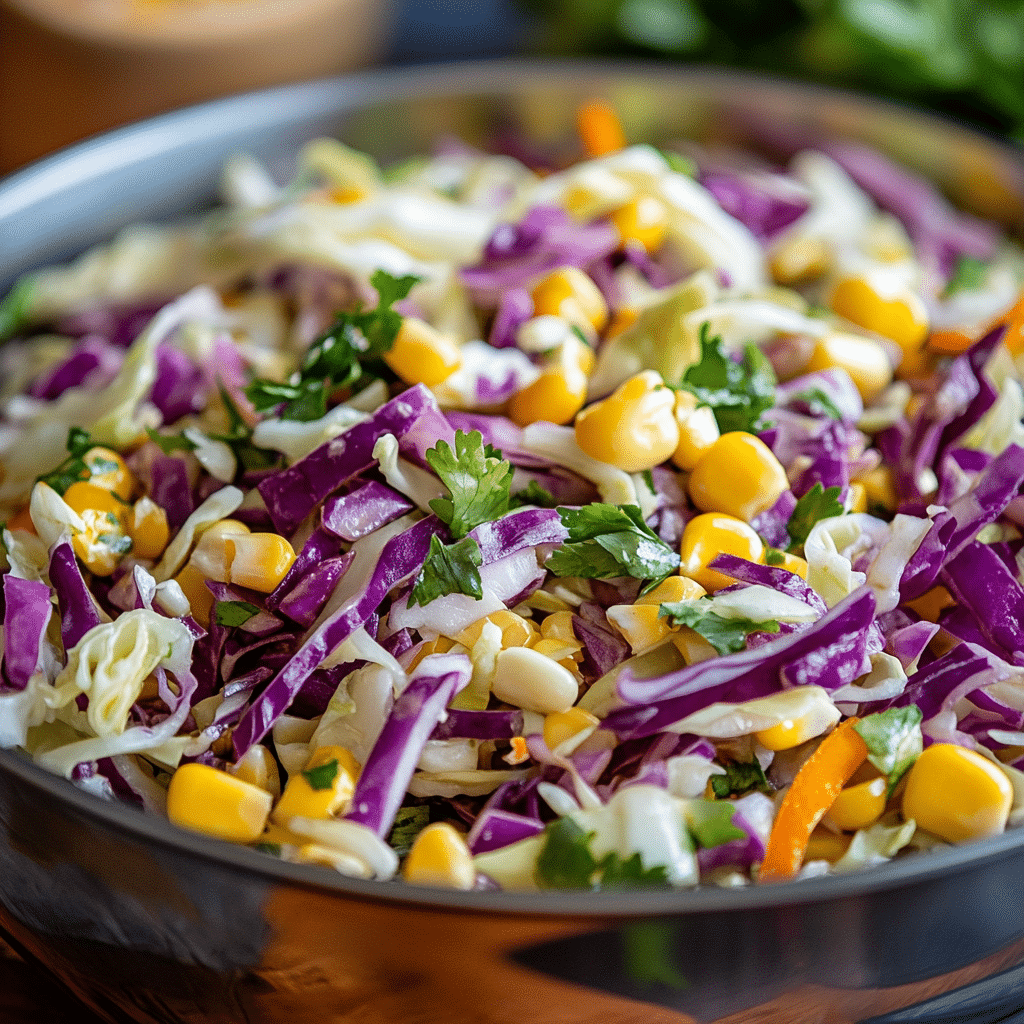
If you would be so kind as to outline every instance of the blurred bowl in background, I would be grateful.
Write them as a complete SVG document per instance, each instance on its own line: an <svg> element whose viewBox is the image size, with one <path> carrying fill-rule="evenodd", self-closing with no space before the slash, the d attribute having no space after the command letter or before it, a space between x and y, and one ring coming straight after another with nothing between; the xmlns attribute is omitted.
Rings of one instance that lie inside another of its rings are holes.
<svg viewBox="0 0 1024 1024"><path fill-rule="evenodd" d="M369 65L380 56L389 34L390 20L387 0L0 0L0 174L87 136L170 109L237 92L335 74Z"/></svg>

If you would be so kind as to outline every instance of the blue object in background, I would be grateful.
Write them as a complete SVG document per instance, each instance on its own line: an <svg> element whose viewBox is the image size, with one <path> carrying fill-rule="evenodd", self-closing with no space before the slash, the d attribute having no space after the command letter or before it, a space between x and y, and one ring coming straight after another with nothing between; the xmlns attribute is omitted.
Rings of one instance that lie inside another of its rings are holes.
<svg viewBox="0 0 1024 1024"><path fill-rule="evenodd" d="M394 0L394 26L388 62L401 64L504 56L523 51L530 37L532 20L506 0Z"/></svg>

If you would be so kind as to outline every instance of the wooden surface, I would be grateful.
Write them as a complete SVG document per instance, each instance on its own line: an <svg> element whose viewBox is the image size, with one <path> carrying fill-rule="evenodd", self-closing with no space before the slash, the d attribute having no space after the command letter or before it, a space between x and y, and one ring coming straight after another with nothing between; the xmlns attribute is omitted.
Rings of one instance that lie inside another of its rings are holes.
<svg viewBox="0 0 1024 1024"><path fill-rule="evenodd" d="M38 969L24 962L7 946L0 941L0 1023L5 1024L104 1024L101 1020L80 1004L70 993L58 986Z"/></svg>

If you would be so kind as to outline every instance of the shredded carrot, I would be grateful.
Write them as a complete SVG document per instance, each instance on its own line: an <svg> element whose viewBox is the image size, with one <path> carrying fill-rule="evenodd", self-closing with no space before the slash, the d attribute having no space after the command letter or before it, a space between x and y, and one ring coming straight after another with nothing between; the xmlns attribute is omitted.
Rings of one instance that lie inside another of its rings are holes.
<svg viewBox="0 0 1024 1024"><path fill-rule="evenodd" d="M512 748L510 752L504 756L503 760L510 764L518 764L522 763L528 759L530 755L525 738L521 736L516 736L511 738L510 742Z"/></svg>
<svg viewBox="0 0 1024 1024"><path fill-rule="evenodd" d="M959 354L971 347L976 339L960 330L939 330L931 333L928 339L927 346L930 351L952 355Z"/></svg>
<svg viewBox="0 0 1024 1024"><path fill-rule="evenodd" d="M802 863L814 828L835 800L841 789L866 759L868 747L853 727L860 719L850 718L843 722L821 743L816 751L800 769L785 795L771 831L758 879L767 881L788 879L796 874Z"/></svg>
<svg viewBox="0 0 1024 1024"><path fill-rule="evenodd" d="M1003 341L1011 354L1015 356L1024 351L1024 291L1022 291L1013 307L1007 312L1000 322L1005 324L1007 328Z"/></svg>
<svg viewBox="0 0 1024 1024"><path fill-rule="evenodd" d="M29 511L29 505L25 505L20 511L3 525L3 529L14 530L23 530L35 534L36 530Z"/></svg>
<svg viewBox="0 0 1024 1024"><path fill-rule="evenodd" d="M957 355L967 350L977 341L996 327L1006 325L1006 331L1003 342L1012 355L1016 356L1024 350L1024 290L1010 309L997 317L979 332L970 335L956 329L933 331L928 338L927 347L929 351L950 355Z"/></svg>
<svg viewBox="0 0 1024 1024"><path fill-rule="evenodd" d="M626 145L624 133L618 117L613 108L606 102L599 100L592 100L581 105L577 112L577 129L586 153L592 157L602 156L623 149Z"/></svg>

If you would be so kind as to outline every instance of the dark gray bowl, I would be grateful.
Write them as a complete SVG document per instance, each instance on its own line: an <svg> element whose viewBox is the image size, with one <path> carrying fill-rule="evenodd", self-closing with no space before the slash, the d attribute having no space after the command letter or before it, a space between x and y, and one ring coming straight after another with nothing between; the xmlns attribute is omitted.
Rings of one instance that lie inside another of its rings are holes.
<svg viewBox="0 0 1024 1024"><path fill-rule="evenodd" d="M177 830L167 822L90 797L11 752L0 753L0 926L14 942L110 1021L212 1024L410 1024L614 1024L717 1020L779 1022L995 1022L1024 1007L1024 830L853 875L758 888L669 893L458 893L344 879L324 869L292 865ZM713 137L781 152L817 138L841 136L869 142L933 177L960 201L1019 230L1024 219L1024 162L1019 151L944 120L854 96L734 74L621 65L500 63L392 72L280 89L173 113L87 142L0 182L0 288L24 269L72 255L132 221L177 215L210 203L222 160L241 148L279 165L307 138L327 133L388 159L416 153L447 132L480 143L497 127L512 127L538 142L567 137L578 102L602 94L627 111L626 130L634 138Z"/></svg>

